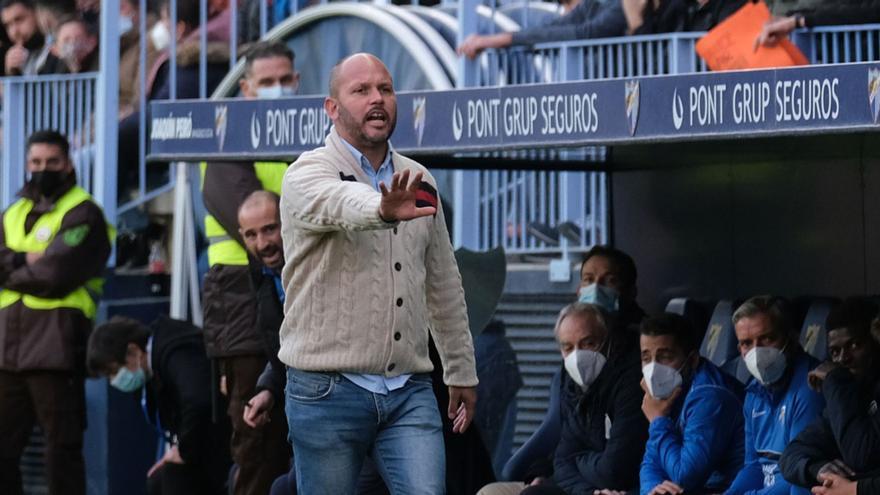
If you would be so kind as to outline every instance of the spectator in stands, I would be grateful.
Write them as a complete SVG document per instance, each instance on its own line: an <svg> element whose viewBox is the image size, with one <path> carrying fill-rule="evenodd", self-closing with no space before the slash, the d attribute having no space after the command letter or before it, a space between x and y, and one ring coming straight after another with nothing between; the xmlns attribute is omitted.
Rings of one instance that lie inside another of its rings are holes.
<svg viewBox="0 0 880 495"><path fill-rule="evenodd" d="M864 299L851 299L832 310L826 321L828 349L831 361L824 363L809 374L810 383L823 394L826 404L825 413L801 432L785 450L780 463L783 475L792 483L807 488L822 484L822 474L832 474L851 479L863 478L880 468L880 416L877 405L880 400L880 344L870 336L871 322L877 314L877 305Z"/></svg>
<svg viewBox="0 0 880 495"><path fill-rule="evenodd" d="M532 45L537 43L621 36L626 32L627 24L620 0L582 0L573 10L561 17L553 20L546 24L527 28L520 31L486 35L472 34L458 47L457 52L472 59L486 49L493 49L505 48L512 45Z"/></svg>
<svg viewBox="0 0 880 495"><path fill-rule="evenodd" d="M138 108L140 89L140 16L138 0L120 0L119 33L120 31L119 96L120 119L129 115ZM151 68L159 54L149 40L146 44L146 59L145 68ZM156 22L148 14L146 25L148 31Z"/></svg>
<svg viewBox="0 0 880 495"><path fill-rule="evenodd" d="M76 3L72 0L34 0L35 13L37 18L37 22L40 30L43 34L47 45L51 45L54 41L56 32L62 20L68 18L77 16Z"/></svg>
<svg viewBox="0 0 880 495"><path fill-rule="evenodd" d="M86 422L85 393L85 341L97 311L96 297L100 295L103 283L102 275L111 250L111 231L100 208L86 191L77 186L68 140L57 131L37 131L27 139L27 169L31 177L18 194L19 199L3 213L3 227L0 231L0 346L0 358L0 494L20 494L22 489L19 462L36 420L46 434L46 461L49 492L55 494L85 494L85 472L82 452L83 432Z"/></svg>
<svg viewBox="0 0 880 495"><path fill-rule="evenodd" d="M218 360L218 366L225 379L229 403L227 411L233 424L233 458L240 469L235 493L264 493L279 474L279 465L262 461L266 449L271 447L275 458L289 459L288 445L269 441L266 437L279 426L252 428L243 422L245 405L255 394L258 379L269 358L277 356L277 333L280 327L280 315L267 313L273 307L270 296L261 295L256 307L243 232L240 228L239 210L247 198L258 189L280 193L283 176L288 166L287 162L211 162L203 165L203 198L208 214L205 219L205 230L209 239L208 256L210 268L204 279L205 342L209 357ZM240 82L242 96L247 99L274 98L294 94L298 78L294 65L294 53L279 42L259 42L246 53L244 78ZM266 344L265 335L273 325L275 329L275 340L269 348ZM268 280L264 278L259 284L265 291Z"/></svg>
<svg viewBox="0 0 880 495"><path fill-rule="evenodd" d="M143 406L146 419L161 432L171 445L160 460L148 471L147 491L149 495L190 494L225 495L229 458L225 444L228 439L228 428L226 422L214 423L211 416L210 381L210 364L206 356L200 330L185 322L161 317L148 326L131 319L117 316L94 330L88 341L88 365L92 373L109 378L111 386L123 392L140 394L144 399Z"/></svg>
<svg viewBox="0 0 880 495"><path fill-rule="evenodd" d="M34 7L30 0L1 0L0 5L0 19L11 44L6 52L4 61L5 75L9 76L22 75L36 75L39 68L45 59L49 48L45 43L44 35L39 31Z"/></svg>
<svg viewBox="0 0 880 495"><path fill-rule="evenodd" d="M646 314L636 301L637 291L637 269L632 257L620 250L612 247L598 245L587 252L581 267L581 281L577 296L580 302L598 305L612 316L612 328L630 330L633 336L638 335L638 326Z"/></svg>
<svg viewBox="0 0 880 495"><path fill-rule="evenodd" d="M641 409L643 393L639 385L641 378L638 346L630 339L609 329L604 311L595 305L577 302L562 308L554 332L564 360L564 373L561 384L561 415L562 429L559 443L555 451L552 472L545 472L530 481L528 488L524 483L496 483L481 490L481 495L495 495L519 493L526 495L549 494L591 494L596 490L638 490L638 471L647 438L647 423Z"/></svg>
<svg viewBox="0 0 880 495"><path fill-rule="evenodd" d="M649 422L649 437L640 473L641 493L645 495L676 495L680 493L720 493L726 490L742 466L744 436L742 410L743 389L739 382L699 355L700 340L690 321L681 316L669 313L642 321L640 341L644 396L642 409Z"/></svg>
<svg viewBox="0 0 880 495"><path fill-rule="evenodd" d="M90 27L80 18L72 17L61 20L56 31L56 38L51 49L53 57L40 69L39 74L74 74L84 72L94 72L99 70L99 62L98 39L95 33L90 32Z"/></svg>
<svg viewBox="0 0 880 495"><path fill-rule="evenodd" d="M780 298L769 296L756 296L746 301L735 311L732 319L741 354L750 373L754 377L747 385L744 409L745 423L745 458L744 465L726 494L779 493L806 494L810 491L793 486L783 478L778 465L780 455L788 444L821 413L824 403L822 397L810 389L807 383L807 375L817 364L816 360L804 352L798 342L798 337L790 321L785 302Z"/></svg>
<svg viewBox="0 0 880 495"><path fill-rule="evenodd" d="M748 0L622 0L628 26L627 33L636 35L683 31L707 31L738 10Z"/></svg>
<svg viewBox="0 0 880 495"><path fill-rule="evenodd" d="M769 46L773 46L781 39L786 37L797 28L810 28L819 26L875 23L880 22L880 0L849 0L830 2L823 4L817 3L812 8L794 11L784 16L773 18L765 24L755 43L756 47L761 44Z"/></svg>
<svg viewBox="0 0 880 495"><path fill-rule="evenodd" d="M176 49L177 71L176 98L181 99L198 98L200 93L199 64L201 48L200 43L200 29L206 30L207 44L205 48L207 61L206 94L209 96L229 70L229 29L230 21L229 8L210 18L206 26L200 27L200 1L177 1L177 26L171 28L170 0L160 0L160 10L159 30L165 33L161 36L152 36L155 48L161 52L147 74L147 99L171 99L170 74L170 37L174 36L177 43Z"/></svg>

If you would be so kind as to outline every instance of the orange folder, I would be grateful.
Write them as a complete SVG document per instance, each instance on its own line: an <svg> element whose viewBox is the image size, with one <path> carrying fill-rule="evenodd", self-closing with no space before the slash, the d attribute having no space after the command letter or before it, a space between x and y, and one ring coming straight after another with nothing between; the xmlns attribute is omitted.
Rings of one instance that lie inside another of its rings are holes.
<svg viewBox="0 0 880 495"><path fill-rule="evenodd" d="M755 51L754 44L755 40L761 32L763 26L771 17L770 11L764 1L754 3L749 1L739 10L720 23L696 43L696 51L712 71L757 68L783 67L809 64L806 58L796 45L786 38L772 47L760 46Z"/></svg>

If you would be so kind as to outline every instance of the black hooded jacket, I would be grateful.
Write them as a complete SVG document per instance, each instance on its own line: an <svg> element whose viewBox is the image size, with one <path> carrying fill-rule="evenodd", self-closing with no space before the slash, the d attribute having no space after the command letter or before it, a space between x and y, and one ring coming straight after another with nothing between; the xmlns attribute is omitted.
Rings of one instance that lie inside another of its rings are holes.
<svg viewBox="0 0 880 495"><path fill-rule="evenodd" d="M584 394L565 372L561 384L561 408L562 428L560 440L554 456L554 482L570 495L591 494L597 489L638 490L638 474L648 435L648 423L640 409L644 393L639 385L642 377L638 347L633 334L614 335L611 345L611 355L597 379Z"/></svg>
<svg viewBox="0 0 880 495"><path fill-rule="evenodd" d="M840 368L828 373L823 383L822 392L826 402L826 408L822 415L806 428L786 447L779 464L784 478L790 482L806 488L816 486L818 470L828 462L839 459L856 472L856 478L880 477L880 413L877 408L880 403L880 381L876 379L860 384L848 370ZM870 493L863 490L864 483L860 483L858 494Z"/></svg>
<svg viewBox="0 0 880 495"><path fill-rule="evenodd" d="M219 490L223 487L230 462L228 444L229 439L227 425L213 423L211 416L211 366L206 354L201 330L185 322L161 317L151 324L152 336L151 364L152 374L149 383L147 409L154 422L157 412L161 427L176 436L179 453L186 464L197 466L204 475L204 480Z"/></svg>

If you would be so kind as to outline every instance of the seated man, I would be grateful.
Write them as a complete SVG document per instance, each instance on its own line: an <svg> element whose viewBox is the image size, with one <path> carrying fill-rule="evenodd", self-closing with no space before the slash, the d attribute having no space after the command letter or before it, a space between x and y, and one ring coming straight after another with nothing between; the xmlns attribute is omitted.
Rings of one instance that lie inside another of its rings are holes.
<svg viewBox="0 0 880 495"><path fill-rule="evenodd" d="M646 315L636 301L637 291L637 271L634 259L624 252L611 246L596 245L585 254L581 269L581 280L578 292L578 302L598 305L608 313L614 316L613 329L631 329L634 334L638 332L638 325Z"/></svg>
<svg viewBox="0 0 880 495"><path fill-rule="evenodd" d="M822 475L830 473L852 479L878 474L880 470L880 416L877 405L880 399L880 344L870 336L871 322L877 313L877 305L865 300L853 299L845 302L831 312L826 321L828 349L832 361L824 363L810 374L810 383L822 393L827 405L822 416L803 430L785 450L780 463L783 475L792 483L807 488L822 484Z"/></svg>
<svg viewBox="0 0 880 495"><path fill-rule="evenodd" d="M744 409L745 423L745 462L726 494L731 495L741 494L758 495L806 494L810 492L792 485L782 477L778 464L782 451L797 435L821 413L824 403L821 396L808 388L807 373L817 365L816 360L804 352L798 342L798 337L787 315L784 300L769 296L757 296L748 300L737 309L732 318L740 352L753 379L747 384Z"/></svg>
<svg viewBox="0 0 880 495"><path fill-rule="evenodd" d="M148 491L150 495L165 493L223 494L229 465L228 432L226 425L214 423L211 418L210 365L205 353L201 331L184 322L163 318L158 319L149 327L128 318L114 317L107 323L96 328L89 338L87 349L88 366L93 373L110 378L112 386L123 392L142 393L144 398L144 411L148 421L164 431L165 438L171 443L164 456L148 473Z"/></svg>
<svg viewBox="0 0 880 495"><path fill-rule="evenodd" d="M643 393L638 386L641 376L638 360L638 351L634 339L609 331L604 313L597 306L577 302L562 308L554 332L563 357L565 372L561 384L561 436L554 455L553 472L530 480L533 486L526 488L525 483L496 483L483 488L480 493L485 495L514 493L571 494L592 494L594 490L636 490L638 485L638 471L647 438L647 424L640 410Z"/></svg>
<svg viewBox="0 0 880 495"><path fill-rule="evenodd" d="M641 495L676 495L680 493L721 493L728 487L742 466L744 442L742 408L743 389L739 382L699 355L699 340L689 321L680 315L665 314L644 320L640 328L640 340L644 395L642 408L649 423L649 437L640 473Z"/></svg>

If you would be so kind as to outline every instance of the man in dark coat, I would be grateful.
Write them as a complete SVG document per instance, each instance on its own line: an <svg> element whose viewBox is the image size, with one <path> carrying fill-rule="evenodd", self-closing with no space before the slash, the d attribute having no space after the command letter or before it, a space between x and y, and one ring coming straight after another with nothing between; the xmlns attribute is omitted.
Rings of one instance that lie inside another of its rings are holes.
<svg viewBox="0 0 880 495"><path fill-rule="evenodd" d="M226 493L225 483L230 462L228 451L228 426L225 422L218 424L211 421L210 364L206 356L201 331L185 322L160 317L148 327L129 318L116 317L95 329L88 342L88 365L91 372L110 378L112 386L123 392L142 394L145 414L150 422L162 432L171 445L161 460L148 471L148 494L194 494L217 495Z"/></svg>
<svg viewBox="0 0 880 495"><path fill-rule="evenodd" d="M818 419L807 427L786 447L780 462L784 478L807 489L822 484L829 473L853 480L880 476L880 413L877 408L880 401L880 344L870 336L871 321L877 314L877 305L867 300L853 299L844 302L830 313L826 321L830 362L823 363L809 374L810 385L822 392L826 402L825 412ZM869 493L860 487L859 493Z"/></svg>
<svg viewBox="0 0 880 495"><path fill-rule="evenodd" d="M596 305L577 302L563 308L557 320L555 334L564 358L564 370L560 386L561 435L555 451L552 471L526 481L532 485L527 487L522 483L497 483L483 488L480 495L516 494L520 489L524 495L591 495L598 490L621 491L638 490L639 469L648 435L648 424L641 410L643 394L640 384L642 377L638 345L635 333L610 331L603 311Z"/></svg>

